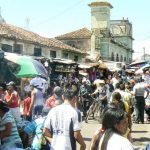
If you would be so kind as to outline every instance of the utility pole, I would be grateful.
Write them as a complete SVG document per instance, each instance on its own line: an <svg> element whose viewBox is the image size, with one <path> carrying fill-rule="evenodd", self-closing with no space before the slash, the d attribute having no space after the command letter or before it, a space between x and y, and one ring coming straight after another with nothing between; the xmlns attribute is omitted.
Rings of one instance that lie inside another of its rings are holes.
<svg viewBox="0 0 150 150"><path fill-rule="evenodd" d="M143 49L144 55L143 56L145 62L145 46Z"/></svg>

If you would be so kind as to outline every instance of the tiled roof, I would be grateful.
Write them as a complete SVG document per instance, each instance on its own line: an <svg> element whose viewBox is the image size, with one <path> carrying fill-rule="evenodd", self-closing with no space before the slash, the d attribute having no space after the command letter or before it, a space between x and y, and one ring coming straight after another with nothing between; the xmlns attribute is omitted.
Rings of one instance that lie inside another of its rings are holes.
<svg viewBox="0 0 150 150"><path fill-rule="evenodd" d="M46 38L39 35L33 32L17 27L9 24L3 23L1 24L0 25L0 36L6 38L14 40L19 40L25 42L29 42L35 44L37 44L43 46L58 48L65 50L81 53L84 53L79 49L77 49L66 44L65 44L62 42L56 39L52 38Z"/></svg>
<svg viewBox="0 0 150 150"><path fill-rule="evenodd" d="M71 32L67 33L63 35L58 36L55 38L60 40L63 39L70 39L83 38L90 38L91 36L91 31L86 28L84 28Z"/></svg>

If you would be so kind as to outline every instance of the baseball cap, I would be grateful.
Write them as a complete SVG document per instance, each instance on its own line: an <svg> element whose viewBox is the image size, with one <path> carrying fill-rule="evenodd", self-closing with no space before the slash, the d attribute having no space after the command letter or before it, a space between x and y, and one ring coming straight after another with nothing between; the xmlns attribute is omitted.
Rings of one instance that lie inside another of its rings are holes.
<svg viewBox="0 0 150 150"><path fill-rule="evenodd" d="M11 81L6 85L9 86L15 86L15 83L12 81Z"/></svg>

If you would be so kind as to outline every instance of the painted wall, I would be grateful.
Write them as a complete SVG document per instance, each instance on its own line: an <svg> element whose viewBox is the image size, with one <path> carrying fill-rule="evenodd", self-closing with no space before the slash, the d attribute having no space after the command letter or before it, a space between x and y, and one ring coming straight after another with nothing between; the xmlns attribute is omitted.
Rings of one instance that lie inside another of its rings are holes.
<svg viewBox="0 0 150 150"><path fill-rule="evenodd" d="M91 43L90 36L89 38L85 38L79 39L81 38L75 39L70 39L66 40L68 39L64 40L61 40L62 42L71 46L85 51L89 51L91 47Z"/></svg>
<svg viewBox="0 0 150 150"><path fill-rule="evenodd" d="M54 48L56 47L51 48L44 46L46 47L42 46L42 47L38 45L33 44L24 42L24 43L20 41L15 41L7 39L1 39L0 41L1 45L3 44L7 44L11 46L12 46L12 53L13 51L14 44L21 44L23 46L23 50L22 54L27 55L34 55L34 50L35 46L37 48L41 48L42 52L42 56L49 58L50 58L50 51L56 51L56 57L59 58L63 58L62 55L63 57L62 53L65 52L65 50L60 49L58 48ZM74 56L78 56L80 63L82 60L82 55L79 53L72 52L66 51L68 53L69 55L68 59L70 59L74 60ZM87 44L83 42L83 45L85 45Z"/></svg>

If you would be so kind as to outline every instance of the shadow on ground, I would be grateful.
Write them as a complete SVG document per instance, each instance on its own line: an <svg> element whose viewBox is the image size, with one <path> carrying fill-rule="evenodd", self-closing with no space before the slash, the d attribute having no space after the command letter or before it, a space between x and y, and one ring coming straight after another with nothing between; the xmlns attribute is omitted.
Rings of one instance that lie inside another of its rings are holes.
<svg viewBox="0 0 150 150"><path fill-rule="evenodd" d="M89 141L89 142L93 139L91 138L86 137L85 136L84 141Z"/></svg>
<svg viewBox="0 0 150 150"><path fill-rule="evenodd" d="M140 137L142 138L133 138L133 142L141 142L139 143L145 142L143 143L147 142L145 143L150 143L150 138L144 137Z"/></svg>
<svg viewBox="0 0 150 150"><path fill-rule="evenodd" d="M132 133L147 133L149 131L132 131Z"/></svg>

